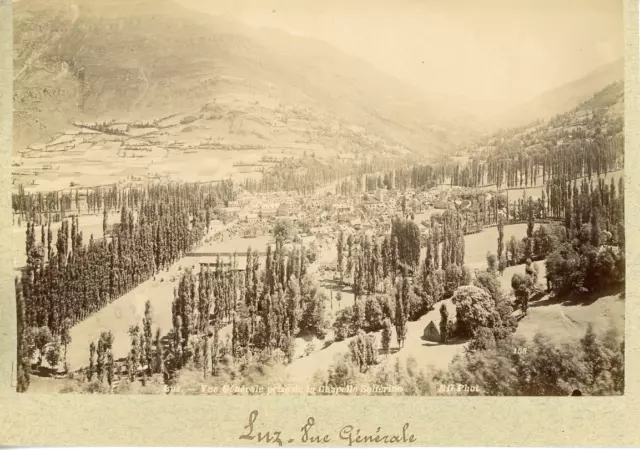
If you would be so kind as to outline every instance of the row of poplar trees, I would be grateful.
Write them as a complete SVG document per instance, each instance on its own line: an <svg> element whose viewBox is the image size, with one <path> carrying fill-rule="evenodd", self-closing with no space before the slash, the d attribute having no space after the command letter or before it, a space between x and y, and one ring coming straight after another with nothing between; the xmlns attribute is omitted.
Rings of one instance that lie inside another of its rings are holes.
<svg viewBox="0 0 640 450"><path fill-rule="evenodd" d="M147 186L142 197L121 194L139 207L135 211L123 204L118 225L109 228L105 209L103 236L100 240L91 235L87 243L80 228L80 220L76 215L61 223L54 239L50 223L41 226L39 238L34 222L28 223L26 237L27 262L15 284L16 298L20 299L20 330L45 327L56 337L66 328L77 323L167 267L200 242L206 233L209 207L225 200L223 191L209 189L208 185L188 184Z"/></svg>

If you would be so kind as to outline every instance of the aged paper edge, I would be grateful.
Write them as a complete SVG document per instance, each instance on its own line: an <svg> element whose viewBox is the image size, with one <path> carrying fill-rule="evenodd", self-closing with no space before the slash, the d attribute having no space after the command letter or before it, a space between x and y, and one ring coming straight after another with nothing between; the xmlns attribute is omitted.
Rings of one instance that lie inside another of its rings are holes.
<svg viewBox="0 0 640 450"><path fill-rule="evenodd" d="M179 446L249 446L256 442L239 439L251 411L259 410L260 431L281 431L285 446L289 438L295 438L294 446L307 445L300 442L301 428L310 416L314 417L318 434L329 434L333 440L326 446L345 446L349 442L338 439L340 428L350 424L368 434L382 426L382 433L401 433L404 424L409 423L408 432L416 436L415 446L631 446L640 444L637 420L640 415L640 364L637 356L640 352L640 306L637 302L640 292L640 232L640 177L635 177L634 168L640 167L640 125L638 59L638 0L624 0L625 47L625 104L626 156L627 228L626 391L624 397L572 399L568 398L321 397L108 396L98 395L17 395L13 386L12 370L15 353L15 310L12 275L10 219L12 96L12 6L10 0L0 0L0 189L4 193L0 198L0 299L0 445Z"/></svg>

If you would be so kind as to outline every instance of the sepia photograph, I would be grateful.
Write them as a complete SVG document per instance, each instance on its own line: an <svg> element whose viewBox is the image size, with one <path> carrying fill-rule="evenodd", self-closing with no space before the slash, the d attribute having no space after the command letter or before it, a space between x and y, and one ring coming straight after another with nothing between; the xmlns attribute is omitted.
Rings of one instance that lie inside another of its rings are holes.
<svg viewBox="0 0 640 450"><path fill-rule="evenodd" d="M11 158L11 239L16 319L12 389L24 395L57 394L248 396L623 396L625 392L625 36L622 1L383 0L13 0L13 152Z"/></svg>

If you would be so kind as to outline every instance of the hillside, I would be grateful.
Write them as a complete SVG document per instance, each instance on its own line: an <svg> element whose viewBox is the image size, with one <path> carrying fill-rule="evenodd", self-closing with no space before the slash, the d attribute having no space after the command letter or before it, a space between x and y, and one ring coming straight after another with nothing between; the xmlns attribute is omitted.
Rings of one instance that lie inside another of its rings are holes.
<svg viewBox="0 0 640 450"><path fill-rule="evenodd" d="M441 110L415 90L369 65L322 42L292 36L271 30L256 29L187 10L168 0L51 1L23 0L14 5L15 150L21 150L30 144L46 142L78 121L150 121L171 115L192 112L220 99L233 99L233 109L245 114L249 108L258 109L258 118L271 124L277 109L283 106L308 110L315 116L326 116L335 122L363 128L366 133L425 156L447 151L467 133L453 118L444 118ZM264 104L272 111L259 111Z"/></svg>
<svg viewBox="0 0 640 450"><path fill-rule="evenodd" d="M624 76L624 61L621 59L601 67L581 78L548 91L526 103L510 110L503 114L490 120L492 127L497 128L519 127L539 119L543 120L576 108L579 104L588 100L597 92L611 84L623 80Z"/></svg>

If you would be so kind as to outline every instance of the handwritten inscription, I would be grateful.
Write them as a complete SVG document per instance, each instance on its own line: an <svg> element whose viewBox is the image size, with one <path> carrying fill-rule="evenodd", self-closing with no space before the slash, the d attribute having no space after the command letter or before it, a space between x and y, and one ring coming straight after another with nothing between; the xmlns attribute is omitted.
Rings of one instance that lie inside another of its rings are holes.
<svg viewBox="0 0 640 450"><path fill-rule="evenodd" d="M292 438L285 438L281 430L258 430L256 423L259 414L256 409L249 414L248 424L244 427L245 432L238 437L242 440L249 440L254 441L259 444L271 444L279 446L283 446L284 441L290 444L294 443L313 444L324 444L332 442L332 438L330 434L320 433L315 429L316 421L314 417L309 417L305 425L300 428L301 433L298 439ZM379 426L374 433L367 434L360 429L352 425L345 425L338 432L336 436L342 443L350 447L354 444L379 443L392 444L402 444L411 443L416 441L415 435L408 432L410 424L404 423L401 433L383 433Z"/></svg>
<svg viewBox="0 0 640 450"><path fill-rule="evenodd" d="M282 447L282 441L280 437L282 431L276 431L258 432L254 435L254 424L256 420L259 412L255 410L250 413L249 422L245 429L249 429L247 433L240 436L240 439L251 440L255 440L259 443L274 443Z"/></svg>

